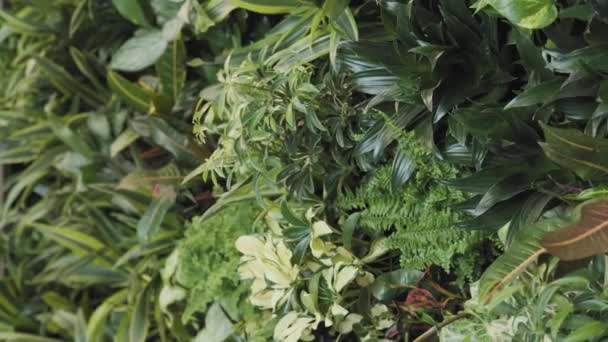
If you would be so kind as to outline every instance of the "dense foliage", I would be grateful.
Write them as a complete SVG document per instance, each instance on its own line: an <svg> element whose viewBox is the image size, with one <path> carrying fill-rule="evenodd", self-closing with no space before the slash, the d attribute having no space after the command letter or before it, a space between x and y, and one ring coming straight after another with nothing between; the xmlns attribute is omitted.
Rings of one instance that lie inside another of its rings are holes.
<svg viewBox="0 0 608 342"><path fill-rule="evenodd" d="M607 338L608 164L608 78L608 6L602 0L150 0L17 0L0 3L0 340L53 342L62 341L382 341L438 339L444 341L599 341Z"/></svg>

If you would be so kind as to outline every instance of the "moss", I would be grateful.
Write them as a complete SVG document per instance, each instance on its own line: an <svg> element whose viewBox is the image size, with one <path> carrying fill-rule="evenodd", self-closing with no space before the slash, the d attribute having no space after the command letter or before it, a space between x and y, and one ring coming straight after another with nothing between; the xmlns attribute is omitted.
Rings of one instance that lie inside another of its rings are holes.
<svg viewBox="0 0 608 342"><path fill-rule="evenodd" d="M194 218L186 231L186 237L181 243L178 248L179 259L176 274L176 282L188 290L187 306L183 315L182 319L187 322L194 313L205 310L209 304L216 300L234 297L234 293L244 293L238 290L241 285L238 279L237 272L240 255L233 244L239 236L249 234L258 230L255 221L260 209L253 200L230 206L213 216L205 220Z"/></svg>

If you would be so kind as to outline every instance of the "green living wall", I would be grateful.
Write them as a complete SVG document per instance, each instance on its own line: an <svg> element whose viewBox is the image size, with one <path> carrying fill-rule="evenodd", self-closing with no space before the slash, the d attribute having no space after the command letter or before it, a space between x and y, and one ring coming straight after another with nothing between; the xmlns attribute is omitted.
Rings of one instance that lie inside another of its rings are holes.
<svg viewBox="0 0 608 342"><path fill-rule="evenodd" d="M0 341L56 342L233 341L605 341L608 337L608 1L597 0L0 0Z"/></svg>

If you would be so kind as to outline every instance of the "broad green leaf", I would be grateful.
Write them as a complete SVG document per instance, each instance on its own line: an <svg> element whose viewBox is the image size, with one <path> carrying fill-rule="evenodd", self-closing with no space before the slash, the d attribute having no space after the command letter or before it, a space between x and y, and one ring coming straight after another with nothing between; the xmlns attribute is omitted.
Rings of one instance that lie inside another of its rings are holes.
<svg viewBox="0 0 608 342"><path fill-rule="evenodd" d="M392 177L391 178L392 189L395 191L399 191L400 188L407 182L414 172L416 168L416 164L402 151L398 151L394 158L391 170Z"/></svg>
<svg viewBox="0 0 608 342"><path fill-rule="evenodd" d="M168 190L167 193L162 194L153 200L148 208L137 224L137 234L140 242L148 241L150 236L156 232L160 227L167 212L172 206L175 200L175 194Z"/></svg>
<svg viewBox="0 0 608 342"><path fill-rule="evenodd" d="M160 80L163 94L171 99L174 104L179 98L186 81L186 54L184 42L180 39L174 39L169 45L167 49L156 64L156 70Z"/></svg>
<svg viewBox="0 0 608 342"><path fill-rule="evenodd" d="M484 3L491 6L503 16L513 23L524 28L535 29L543 28L551 24L557 18L558 12L554 0L484 0Z"/></svg>
<svg viewBox="0 0 608 342"><path fill-rule="evenodd" d="M529 106L539 104L545 104L551 102L557 95L563 82L562 79L557 78L528 88L518 95L505 106L506 109Z"/></svg>
<svg viewBox="0 0 608 342"><path fill-rule="evenodd" d="M580 342L593 340L596 337L604 335L608 330L608 323L599 321L593 321L579 327L570 334L564 338L562 338L562 342Z"/></svg>
<svg viewBox="0 0 608 342"><path fill-rule="evenodd" d="M608 139L595 138L584 134L578 130L574 129L566 129L554 128L546 125L542 125L545 136L546 142L540 144L549 159L562 167L573 171L579 176L585 179L596 179L605 177L608 172Z"/></svg>
<svg viewBox="0 0 608 342"><path fill-rule="evenodd" d="M135 109L140 112L145 113L149 112L152 107L152 96L142 88L140 86L129 81L113 71L109 71L107 76L109 85L113 92Z"/></svg>
<svg viewBox="0 0 608 342"><path fill-rule="evenodd" d="M376 278L371 287L372 294L377 299L381 301L391 300L407 289L408 287L412 287L423 277L424 273L418 270L402 269L386 273L385 273Z"/></svg>
<svg viewBox="0 0 608 342"><path fill-rule="evenodd" d="M111 157L115 157L119 153L130 145L141 136L132 129L128 128L120 134L112 143L110 149L110 153Z"/></svg>
<svg viewBox="0 0 608 342"><path fill-rule="evenodd" d="M114 6L122 16L128 19L134 23L140 26L150 26L147 20L143 9L139 1L141 0L111 0Z"/></svg>
<svg viewBox="0 0 608 342"><path fill-rule="evenodd" d="M598 254L602 254L608 252L608 200L598 200L587 202L581 205L579 217L577 222L547 234L543 238L541 242L542 246L550 253L557 256L563 260L575 260L584 258Z"/></svg>
<svg viewBox="0 0 608 342"><path fill-rule="evenodd" d="M502 255L497 258L486 270L480 279L479 296L480 300L485 302L489 301L500 288L506 284L523 271L542 254L547 251L540 244L540 240L546 233L560 228L567 220L562 217L555 217L553 218L545 219L523 229L515 236L511 244Z"/></svg>
<svg viewBox="0 0 608 342"><path fill-rule="evenodd" d="M513 217L510 224L507 236L507 245L512 241L514 237L518 235L521 230L528 226L532 225L541 215L547 205L554 197L550 195L542 193L534 193L528 197L518 212Z"/></svg>
<svg viewBox="0 0 608 342"><path fill-rule="evenodd" d="M145 289L141 290L137 296L131 317L131 320L129 326L129 342L145 342L150 328L150 319L151 307L150 309L152 298L152 285L148 285Z"/></svg>
<svg viewBox="0 0 608 342"><path fill-rule="evenodd" d="M205 318L205 328L197 334L193 342L224 342L233 332L233 327L231 322L223 311L220 305L216 302L209 308Z"/></svg>
<svg viewBox="0 0 608 342"><path fill-rule="evenodd" d="M250 11L265 14L275 14L288 13L301 7L301 3L296 0L229 0L232 4L238 7L243 8Z"/></svg>
<svg viewBox="0 0 608 342"><path fill-rule="evenodd" d="M126 41L113 55L110 65L112 69L130 72L139 71L153 65L163 54L167 48L168 43L161 30L148 30L137 32L135 36Z"/></svg>

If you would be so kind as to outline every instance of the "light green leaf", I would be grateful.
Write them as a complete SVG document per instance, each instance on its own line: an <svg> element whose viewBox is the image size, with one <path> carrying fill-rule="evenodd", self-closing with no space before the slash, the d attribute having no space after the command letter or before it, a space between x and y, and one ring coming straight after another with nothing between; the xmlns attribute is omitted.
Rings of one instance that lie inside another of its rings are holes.
<svg viewBox="0 0 608 342"><path fill-rule="evenodd" d="M223 311L220 305L216 301L206 313L205 322L205 328L198 334L194 340L194 342L224 342L233 332L233 328L231 322Z"/></svg>
<svg viewBox="0 0 608 342"><path fill-rule="evenodd" d="M230 0L235 6L246 9L250 11L265 14L275 14L288 13L293 10L297 9L301 7L301 3L296 0Z"/></svg>
<svg viewBox="0 0 608 342"><path fill-rule="evenodd" d="M8 27L15 31L23 34L34 35L39 35L46 34L50 33L49 28L43 25L12 15L4 10L0 9L0 18L6 23Z"/></svg>
<svg viewBox="0 0 608 342"><path fill-rule="evenodd" d="M129 329L129 342L145 342L147 337L150 326L150 312L151 290L152 286L148 285L144 290L140 291L137 297L131 319Z"/></svg>
<svg viewBox="0 0 608 342"><path fill-rule="evenodd" d="M11 332L0 332L0 340L5 341L12 341L25 342L23 341L32 342L65 342L65 340L61 340L57 339L38 336L25 333Z"/></svg>
<svg viewBox="0 0 608 342"><path fill-rule="evenodd" d="M595 337L602 336L608 329L608 323L597 321L593 321L579 327L566 337L561 340L564 342L578 342L589 341L594 340Z"/></svg>
<svg viewBox="0 0 608 342"><path fill-rule="evenodd" d="M549 25L557 18L558 12L554 0L485 0L484 2L491 6L503 16L513 23L524 28L535 29L543 28Z"/></svg>
<svg viewBox="0 0 608 342"><path fill-rule="evenodd" d="M123 289L109 297L100 305L99 305L91 315L87 326L86 333L87 342L94 342L103 341L105 327L107 319L113 308L117 305L125 301L128 295L128 289Z"/></svg>
<svg viewBox="0 0 608 342"><path fill-rule="evenodd" d="M158 30L147 30L139 32L133 37L125 42L113 56L110 66L112 69L130 72L140 71L154 64L163 54L167 48L168 42L164 37L162 31Z"/></svg>
<svg viewBox="0 0 608 342"><path fill-rule="evenodd" d="M145 14L138 0L112 0L114 6L122 16L128 19L134 23L141 26L150 26L145 16Z"/></svg>
<svg viewBox="0 0 608 342"><path fill-rule="evenodd" d="M111 157L115 157L119 153L126 148L141 136L132 129L129 128L124 131L115 139L111 145L110 150Z"/></svg>

